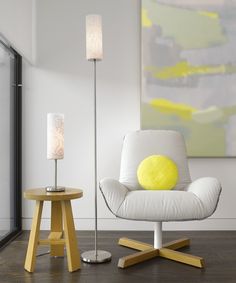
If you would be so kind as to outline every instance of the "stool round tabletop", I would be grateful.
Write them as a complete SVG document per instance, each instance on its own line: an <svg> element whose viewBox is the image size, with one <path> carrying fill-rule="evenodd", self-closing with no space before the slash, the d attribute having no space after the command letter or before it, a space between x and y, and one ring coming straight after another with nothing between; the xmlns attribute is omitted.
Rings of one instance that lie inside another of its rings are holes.
<svg viewBox="0 0 236 283"><path fill-rule="evenodd" d="M83 191L80 189L70 188L66 188L64 192L47 192L45 188L35 188L33 189L29 189L24 191L24 198L31 200L48 201L59 201L75 199L80 198L83 196Z"/></svg>

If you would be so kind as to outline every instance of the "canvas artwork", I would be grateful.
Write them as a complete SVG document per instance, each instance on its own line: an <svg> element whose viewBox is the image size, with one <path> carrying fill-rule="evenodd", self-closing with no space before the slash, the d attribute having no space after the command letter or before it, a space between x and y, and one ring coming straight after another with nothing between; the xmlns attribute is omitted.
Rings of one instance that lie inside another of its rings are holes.
<svg viewBox="0 0 236 283"><path fill-rule="evenodd" d="M184 135L189 156L202 157L225 157L236 156L236 1L232 0L142 0L142 86L141 109L141 129L170 129L179 131Z"/></svg>

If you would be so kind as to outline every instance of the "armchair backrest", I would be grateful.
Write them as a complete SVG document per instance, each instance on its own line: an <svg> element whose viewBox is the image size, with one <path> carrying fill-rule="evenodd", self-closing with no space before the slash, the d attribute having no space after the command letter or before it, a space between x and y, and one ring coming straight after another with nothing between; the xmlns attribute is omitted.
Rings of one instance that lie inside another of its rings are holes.
<svg viewBox="0 0 236 283"><path fill-rule="evenodd" d="M184 140L182 136L179 132L166 130L143 130L141 131L131 132L125 136L123 144L121 160L120 177L119 181L131 190L142 189L138 183L137 174L137 170L138 166L142 160L151 155L163 155L167 156L173 160L178 166L179 178L177 185L174 189L177 190L184 190L191 181L187 161L185 144Z"/></svg>

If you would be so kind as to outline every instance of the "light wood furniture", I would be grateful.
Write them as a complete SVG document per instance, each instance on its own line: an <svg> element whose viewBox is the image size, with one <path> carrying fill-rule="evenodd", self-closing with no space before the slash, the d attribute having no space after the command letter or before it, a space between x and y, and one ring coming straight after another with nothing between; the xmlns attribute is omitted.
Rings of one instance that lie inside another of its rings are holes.
<svg viewBox="0 0 236 283"><path fill-rule="evenodd" d="M137 241L126 238L120 238L118 244L126 247L134 249L140 251L131 255L120 258L118 263L118 267L125 268L158 256L190 265L195 267L202 268L204 267L204 262L203 258L197 256L189 255L175 250L190 245L190 241L188 238L184 238L164 244L162 248L156 250L152 245Z"/></svg>
<svg viewBox="0 0 236 283"><path fill-rule="evenodd" d="M27 199L36 201L36 203L28 245L24 268L29 272L34 272L36 259L36 253L38 245L50 245L50 252L51 256L64 256L64 245L66 248L67 254L68 268L70 272L80 269L80 254L78 248L71 205L71 200L81 198L83 195L83 191L79 189L68 188L63 192L46 192L45 188L37 188L24 191L24 197ZM51 231L48 238L43 240L39 239L41 217L44 201L51 201ZM63 229L63 222L64 224L64 232Z"/></svg>

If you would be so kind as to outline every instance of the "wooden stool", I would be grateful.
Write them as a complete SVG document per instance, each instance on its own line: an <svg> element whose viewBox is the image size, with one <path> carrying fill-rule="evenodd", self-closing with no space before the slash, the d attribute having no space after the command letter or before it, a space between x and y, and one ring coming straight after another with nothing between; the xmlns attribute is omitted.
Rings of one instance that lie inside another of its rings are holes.
<svg viewBox="0 0 236 283"><path fill-rule="evenodd" d="M68 266L70 272L80 269L80 254L78 248L71 205L71 200L83 197L83 191L79 189L66 188L65 192L46 192L45 188L36 188L24 191L24 198L32 200L36 200L36 204L32 224L24 268L29 272L34 272L36 259L36 253L38 245L50 245L50 252L51 256L64 256L64 246L66 246ZM42 211L44 201L51 201L51 230L48 239L40 240L39 235ZM63 222L64 224L64 234L63 231Z"/></svg>

